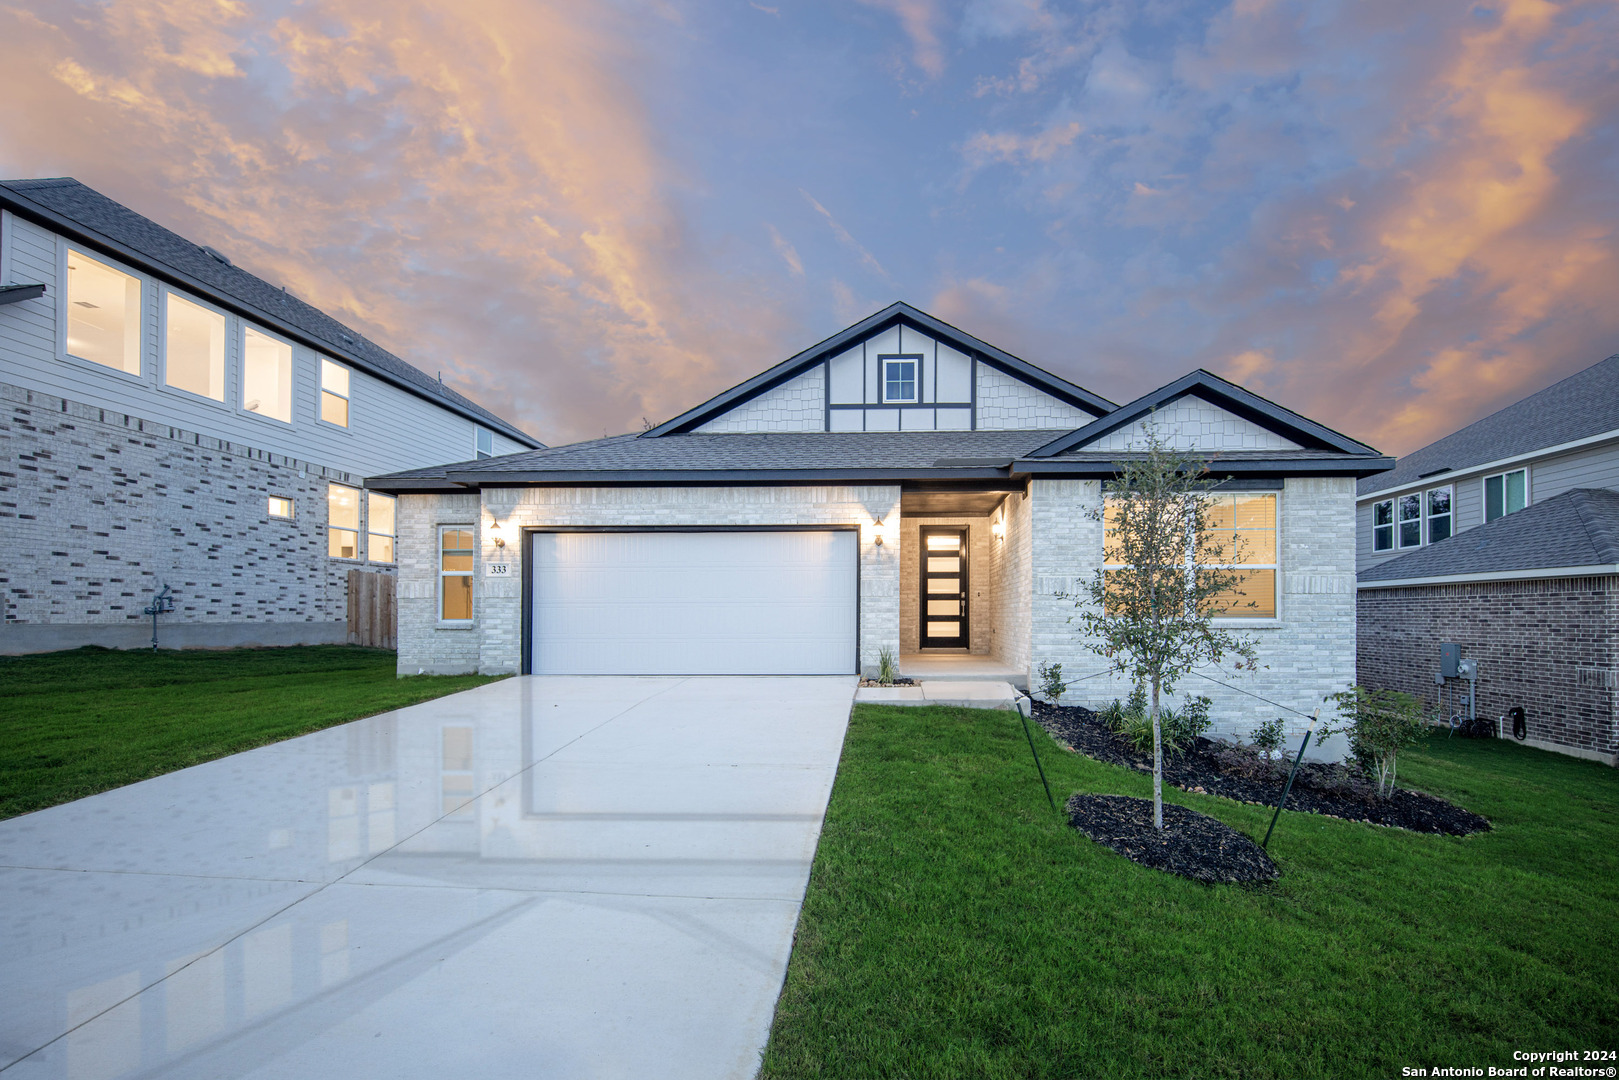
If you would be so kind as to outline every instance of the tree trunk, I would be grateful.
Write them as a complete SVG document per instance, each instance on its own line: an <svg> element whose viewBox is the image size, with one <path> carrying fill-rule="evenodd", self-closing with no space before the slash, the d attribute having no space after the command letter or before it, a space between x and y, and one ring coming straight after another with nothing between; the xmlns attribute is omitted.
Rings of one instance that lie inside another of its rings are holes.
<svg viewBox="0 0 1619 1080"><path fill-rule="evenodd" d="M1155 676L1152 683L1152 695L1150 712L1153 736L1153 788L1154 828L1160 831L1164 829L1163 818L1162 791L1162 743L1160 723L1160 680Z"/></svg>

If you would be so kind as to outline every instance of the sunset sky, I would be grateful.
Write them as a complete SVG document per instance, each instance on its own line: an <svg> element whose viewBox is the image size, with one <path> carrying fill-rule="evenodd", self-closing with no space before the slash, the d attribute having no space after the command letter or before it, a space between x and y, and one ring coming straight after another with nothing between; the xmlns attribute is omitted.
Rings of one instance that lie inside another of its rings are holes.
<svg viewBox="0 0 1619 1080"><path fill-rule="evenodd" d="M316 304L553 444L625 431L672 415L899 298L1109 398L1123 402L1201 365L1394 454L1410 450L1619 350L1619 3L1510 0L1501 3L968 0L104 0L0 4L0 175L73 176Z"/></svg>

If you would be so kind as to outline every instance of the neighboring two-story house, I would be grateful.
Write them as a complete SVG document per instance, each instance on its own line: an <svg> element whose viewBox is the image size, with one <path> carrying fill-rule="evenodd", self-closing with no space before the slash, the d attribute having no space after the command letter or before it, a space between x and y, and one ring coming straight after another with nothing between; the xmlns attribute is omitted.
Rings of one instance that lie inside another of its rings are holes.
<svg viewBox="0 0 1619 1080"><path fill-rule="evenodd" d="M923 661L941 678L956 664L994 664L1024 687L1044 663L1061 663L1073 687L1066 700L1097 705L1130 690L1079 637L1073 596L1105 563L1102 483L1142 447L1148 424L1174 445L1212 458L1217 519L1244 536L1243 584L1222 622L1253 634L1263 665L1253 673L1211 670L1183 681L1184 692L1212 696L1217 730L1238 734L1279 713L1265 698L1307 713L1355 677L1354 481L1393 466L1374 450L1201 370L1121 407L904 304L895 304L648 432L372 478L368 489L400 497L399 666L401 673L470 671L557 674L872 674L887 650L905 670Z"/></svg>
<svg viewBox="0 0 1619 1080"><path fill-rule="evenodd" d="M1458 643L1463 657L1478 661L1478 713L1492 720L1523 708L1528 743L1613 764L1619 751L1619 359L1618 354L1399 459L1394 471L1361 480L1357 497L1359 679L1367 685L1406 690L1439 705L1440 645ZM1452 680L1447 705L1466 684Z"/></svg>
<svg viewBox="0 0 1619 1080"><path fill-rule="evenodd" d="M0 182L0 525L8 549L0 571L0 654L84 646L138 647L152 636L144 610L167 585L174 610L162 617L161 641L170 647L340 642L346 639L348 570L394 574L397 521L392 497L363 489L363 477L446 460L498 456L541 447L537 440L309 305L72 179Z"/></svg>

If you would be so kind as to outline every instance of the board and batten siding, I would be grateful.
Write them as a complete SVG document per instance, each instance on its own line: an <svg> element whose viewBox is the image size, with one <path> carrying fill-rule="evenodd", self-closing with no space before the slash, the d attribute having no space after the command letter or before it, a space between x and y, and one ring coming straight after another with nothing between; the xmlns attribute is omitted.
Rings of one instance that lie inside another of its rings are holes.
<svg viewBox="0 0 1619 1080"><path fill-rule="evenodd" d="M251 414L240 409L240 348L243 322L270 331L252 320L228 316L224 403L162 385L160 374L160 307L164 286L138 269L85 247L86 254L142 279L142 357L139 377L65 356L61 328L66 302L62 286L68 239L8 212L1 237L9 283L43 283L48 291L38 299L0 306L0 382L204 434L271 453L314 462L362 477L476 458L476 422L344 363L351 373L349 429L319 421L319 352L293 344L293 417L290 425ZM495 454L518 452L526 448L495 431ZM204 298L176 288L180 296L216 311Z"/></svg>

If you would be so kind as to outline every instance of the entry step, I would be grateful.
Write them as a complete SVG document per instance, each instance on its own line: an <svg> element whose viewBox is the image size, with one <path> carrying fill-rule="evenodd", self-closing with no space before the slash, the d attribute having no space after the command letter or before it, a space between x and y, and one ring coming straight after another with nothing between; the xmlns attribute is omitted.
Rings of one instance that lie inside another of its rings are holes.
<svg viewBox="0 0 1619 1080"><path fill-rule="evenodd" d="M920 680L916 687L867 687L856 690L855 701L859 703L902 705L941 705L993 709L1027 709L1028 698L1008 682L970 680Z"/></svg>

